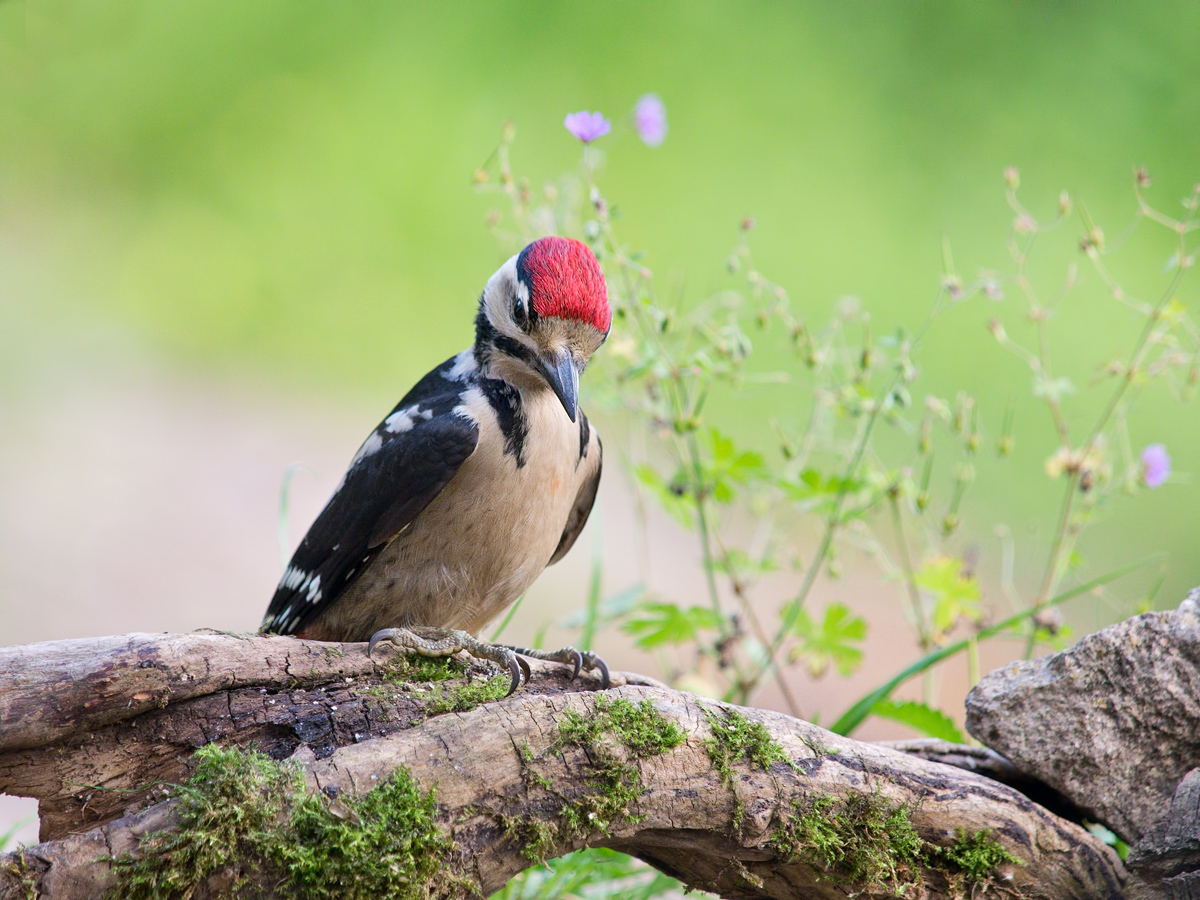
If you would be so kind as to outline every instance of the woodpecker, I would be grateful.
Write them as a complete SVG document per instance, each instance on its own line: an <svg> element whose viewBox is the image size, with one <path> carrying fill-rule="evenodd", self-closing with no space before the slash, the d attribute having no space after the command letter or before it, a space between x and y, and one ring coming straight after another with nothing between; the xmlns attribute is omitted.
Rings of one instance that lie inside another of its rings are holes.
<svg viewBox="0 0 1200 900"><path fill-rule="evenodd" d="M499 663L511 673L511 694L530 673L524 655L597 670L608 687L608 669L597 655L568 648L550 653L492 644L476 638L478 631L513 603L548 565L559 561L573 546L592 509L601 475L601 443L577 402L579 375L606 338L612 321L603 274L592 251L582 242L553 236L539 239L505 262L486 284L477 307L474 345L436 367L414 386L361 445L336 490L299 545L274 593L260 631L328 641L369 641L368 654L383 640L424 656L445 656L461 651Z"/></svg>

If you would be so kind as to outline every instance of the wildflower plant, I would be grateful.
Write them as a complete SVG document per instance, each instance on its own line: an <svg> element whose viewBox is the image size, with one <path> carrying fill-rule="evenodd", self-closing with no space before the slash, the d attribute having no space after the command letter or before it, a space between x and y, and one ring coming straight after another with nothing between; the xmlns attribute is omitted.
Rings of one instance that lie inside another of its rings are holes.
<svg viewBox="0 0 1200 900"><path fill-rule="evenodd" d="M1134 173L1134 214L1126 234L1139 227L1163 228L1173 237L1169 285L1156 299L1138 298L1120 283L1106 262L1123 238L1110 247L1083 205L1062 192L1054 218L1040 222L1018 198L1018 171L1005 170L1006 196L1013 213L1005 268L968 277L956 270L948 242L943 247L943 275L932 288L928 314L912 327L877 334L867 304L844 298L822 322L800 313L788 290L762 273L752 254L753 219L743 220L726 264L731 284L714 295L672 304L661 297L646 255L623 242L600 181L605 156L590 142L609 128L599 112L568 116L567 129L584 144L579 169L536 190L510 169L511 125L476 181L478 190L506 194L507 208L490 213L488 225L508 250L549 232L587 240L605 269L615 316L612 337L588 384L600 386L609 455L622 460L646 503L663 509L696 536L706 588L704 598L622 593L606 602L595 589L580 625L588 638L602 625L614 624L661 660L667 677L745 704L772 680L794 715L804 714L788 683L788 669L803 666L812 677L852 675L860 665L869 623L842 603L821 600L823 579L839 577L846 552L861 552L877 566L909 623L919 661L851 706L831 727L848 734L872 714L897 719L929 734L959 737L949 718L935 708L931 670L950 655L965 654L976 675L978 643L992 637L1023 637L1028 654L1063 637L1055 606L1125 575L1130 566L1093 574L1080 569L1076 543L1099 509L1119 494L1163 484L1171 468L1165 447L1151 444L1139 457L1132 451L1128 423L1138 397L1152 382L1165 382L1182 401L1190 397L1200 376L1200 335L1179 293L1194 262L1200 186L1184 199L1178 218L1149 205L1145 171ZM955 304L1017 302L1033 331L1029 344L1011 336L998 315L988 326L999 345L1032 373L1032 394L1048 410L1057 445L1044 470L1060 486L1061 502L1037 585L1017 585L1012 575L1013 538L1006 528L996 529L1004 567L1002 603L984 596L971 551L961 546L963 503L982 453L1008 458L1016 443L1013 409L990 411L991 437L977 399L965 391L938 397L921 389L919 355L939 317ZM1114 299L1141 317L1140 329L1124 353L1103 363L1089 391L1108 391L1100 412L1080 428L1075 385L1052 368L1052 314L1082 281L1074 263L1048 296L1031 272L1031 259L1050 233L1078 222L1078 250ZM770 443L748 446L728 414L740 392L750 388L774 390L790 417L774 421ZM652 146L665 138L665 107L652 94L639 100L632 117L641 140ZM792 595L782 605L759 596L766 576L795 569ZM895 688L924 675L922 703L893 701ZM765 369L759 358L785 362Z"/></svg>
<svg viewBox="0 0 1200 900"><path fill-rule="evenodd" d="M487 217L495 237L511 251L548 232L587 240L607 273L614 328L589 383L605 417L606 453L622 461L646 504L662 509L696 536L706 589L704 598L646 593L639 586L602 598L598 556L586 612L564 624L581 628L585 645L600 627L615 625L659 659L667 679L746 704L771 680L794 715L804 714L789 684L788 670L801 666L814 678L851 675L860 667L869 623L841 602L821 599L821 587L841 574L843 556L853 551L873 562L908 621L917 660L858 699L829 727L847 735L871 715L894 719L933 737L963 741L953 720L935 707L934 666L962 654L976 680L979 642L998 637L1024 639L1027 657L1043 644L1059 646L1067 634L1057 607L1071 598L1096 592L1149 562L1135 560L1103 572L1086 572L1076 549L1080 535L1113 498L1165 483L1172 468L1165 446L1155 443L1134 455L1128 424L1139 395L1160 381L1182 402L1190 398L1200 377L1200 336L1180 293L1195 260L1200 184L1183 201L1175 218L1149 205L1145 171L1134 173L1134 217L1119 240L1110 245L1083 205L1063 191L1054 218L1041 222L1018 199L1019 172L1005 170L1006 198L1013 214L1004 269L966 277L956 269L948 242L942 247L943 273L931 291L928 315L911 327L878 334L866 303L846 297L820 322L801 315L788 290L762 273L752 252L753 219L744 219L726 264L731 284L714 295L673 304L661 296L645 254L622 241L600 179L605 156L590 142L609 128L602 114L568 116L567 129L584 144L579 169L536 190L510 169L511 125L475 181L478 191L503 193L508 203ZM1032 374L1032 394L1048 411L1057 447L1043 466L1062 494L1050 541L1027 552L1045 554L1040 578L1029 586L1015 583L1013 534L1001 524L993 530L1000 546L1002 598L985 598L961 519L980 454L1007 459L1016 445L1013 408L990 411L991 430L976 398L963 390L946 397L921 391L919 355L939 317L955 304L1006 301L1019 304L1033 335L1028 344L1011 336L998 315L987 326L1001 348ZM1072 222L1081 231L1077 248L1113 299L1133 311L1142 323L1123 354L1101 363L1089 390L1107 393L1096 416L1081 418L1078 387L1052 367L1052 315L1082 282L1075 262L1048 295L1031 272L1031 259L1055 230L1068 234ZM1163 229L1172 237L1168 285L1155 299L1138 298L1114 276L1107 259L1139 226ZM775 391L789 417L772 422L769 443L747 446L729 412L746 389ZM666 137L665 107L648 94L631 113L637 135L650 147ZM787 602L771 601L761 589L767 578L794 569ZM894 699L897 688L920 677L922 701ZM578 853L562 872L587 875L590 856Z"/></svg>
<svg viewBox="0 0 1200 900"><path fill-rule="evenodd" d="M611 122L600 113L585 110L568 114L564 120L564 127L575 137L585 144L589 143L609 133L611 129Z"/></svg>

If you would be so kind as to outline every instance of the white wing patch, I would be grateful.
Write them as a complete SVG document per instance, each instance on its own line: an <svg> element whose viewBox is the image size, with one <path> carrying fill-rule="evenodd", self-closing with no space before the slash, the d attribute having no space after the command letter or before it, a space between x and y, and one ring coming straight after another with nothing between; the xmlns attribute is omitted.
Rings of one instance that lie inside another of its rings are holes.
<svg viewBox="0 0 1200 900"><path fill-rule="evenodd" d="M296 567L288 567L278 587L293 590L306 595L305 599L310 603L318 603L322 597L320 573L314 575ZM288 609L278 617L276 621L284 621L289 617L292 608L289 604Z"/></svg>
<svg viewBox="0 0 1200 900"><path fill-rule="evenodd" d="M433 417L433 408L421 410L417 404L403 410L397 411L386 418L384 422L385 431L395 434L410 431L416 423L416 419L429 420Z"/></svg>
<svg viewBox="0 0 1200 900"><path fill-rule="evenodd" d="M379 451L383 445L383 440L381 436L378 432L373 432L364 442L357 452L351 464L352 467L364 459Z"/></svg>
<svg viewBox="0 0 1200 900"><path fill-rule="evenodd" d="M310 578L309 574L303 570L295 567L288 567L285 572L283 577L280 582L280 586L292 590L296 589L304 582L306 578Z"/></svg>
<svg viewBox="0 0 1200 900"><path fill-rule="evenodd" d="M416 411L416 407L411 407L407 409L398 411L388 416L384 422L386 431L395 434L410 431L414 425L413 415Z"/></svg>

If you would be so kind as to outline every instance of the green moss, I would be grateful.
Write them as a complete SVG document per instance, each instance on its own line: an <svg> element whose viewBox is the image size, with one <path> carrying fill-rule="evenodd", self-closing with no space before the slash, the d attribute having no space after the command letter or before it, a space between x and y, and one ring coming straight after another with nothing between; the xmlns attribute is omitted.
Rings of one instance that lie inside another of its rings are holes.
<svg viewBox="0 0 1200 900"><path fill-rule="evenodd" d="M384 672L384 680L394 683L421 683L438 682L465 677L469 669L468 665L453 657L427 657L416 654L399 654L387 663Z"/></svg>
<svg viewBox="0 0 1200 900"><path fill-rule="evenodd" d="M209 745L197 751L195 773L180 789L177 830L143 835L137 858L125 856L111 860L117 880L104 896L110 900L170 900L188 897L195 887L217 874L228 884L226 896L255 897L251 876L266 871L274 892L307 900L392 897L419 900L433 894L435 887L464 881L444 871L454 845L436 824L433 791L423 794L405 769L398 769L389 781L360 796L331 802L307 791L299 768L278 763L259 753Z"/></svg>
<svg viewBox="0 0 1200 900"><path fill-rule="evenodd" d="M682 744L687 736L679 726L657 711L648 699L636 705L626 699L596 695L594 709L587 715L568 709L559 723L556 738L542 756L534 757L526 745L518 749L527 784L541 787L560 800L557 825L549 825L537 817L499 817L507 836L523 843L522 853L531 860L542 861L552 850L558 837L586 838L598 831L606 836L615 825L640 822L644 817L633 813L632 807L645 790L637 760L662 754ZM569 797L557 792L552 781L536 771L536 766L547 754L558 754L571 746L585 750L590 766L581 779L582 791Z"/></svg>
<svg viewBox="0 0 1200 900"><path fill-rule="evenodd" d="M780 824L769 843L783 859L802 859L821 869L835 880L865 885L877 890L885 889L900 897L921 883L920 865L923 861L924 843L911 824L911 811L907 806L890 804L881 797L854 794L840 800L828 796L819 798L806 809L795 808Z"/></svg>
<svg viewBox="0 0 1200 900"><path fill-rule="evenodd" d="M548 791L553 791L553 784L547 777L534 771L533 763L537 761L530 749L527 741L523 741L517 751L523 773L527 784L535 784Z"/></svg>
<svg viewBox="0 0 1200 900"><path fill-rule="evenodd" d="M370 698L383 704L396 704L402 697L407 696L423 705L424 716L414 719L411 724L416 725L430 717L450 712L467 712L484 703L499 699L506 695L510 684L509 676L505 673L486 680L472 680L469 665L450 657L424 657L417 655L396 656L386 665L381 684L360 687L355 690L356 696ZM416 684L433 686L430 690L408 688Z"/></svg>
<svg viewBox="0 0 1200 900"><path fill-rule="evenodd" d="M855 794L843 798L821 797L806 808L795 806L790 815L783 817L768 843L785 860L801 859L817 867L834 880L859 884L874 892L887 891L898 897L920 892L922 867L939 870L954 883L980 884L989 881L996 866L1006 863L1023 864L984 830L969 836L961 831L955 845L940 848L923 840L912 825L910 806L891 803L879 795L866 796Z"/></svg>
<svg viewBox="0 0 1200 900"><path fill-rule="evenodd" d="M577 746L587 751L594 767L584 780L585 792L564 804L560 812L566 831L577 836L586 836L596 830L606 835L614 824L640 821L643 817L631 814L631 806L644 791L636 759L658 755L682 744L686 737L680 727L657 711L648 699L636 705L624 698L611 699L598 694L591 716L568 710L559 723L557 739L548 750L556 753L569 746Z"/></svg>
<svg viewBox="0 0 1200 900"><path fill-rule="evenodd" d="M704 711L712 731L712 737L705 740L705 747L724 783L732 789L733 783L733 765L745 760L761 769L768 770L773 763L779 762L794 765L762 723L751 721L733 709L722 709L719 714L706 708Z"/></svg>
<svg viewBox="0 0 1200 900"><path fill-rule="evenodd" d="M4 865L4 870L19 882L19 889L26 900L37 900L39 894L37 869L28 862L23 848L18 848Z"/></svg>
<svg viewBox="0 0 1200 900"><path fill-rule="evenodd" d="M955 843L949 847L936 849L939 856L951 867L951 871L961 873L969 882L978 883L988 880L993 870L1003 864L1025 865L1022 861L1009 852L995 839L990 830L981 830L969 835L964 829L960 829Z"/></svg>
<svg viewBox="0 0 1200 900"><path fill-rule="evenodd" d="M521 845L521 855L529 861L540 864L544 862L554 851L558 830L555 826L535 817L513 817L501 814L500 818L505 837Z"/></svg>
<svg viewBox="0 0 1200 900"><path fill-rule="evenodd" d="M656 710L648 699L636 705L624 698L611 699L603 695L597 695L593 712L589 717L568 709L558 727L558 736L551 749L555 751L572 744L585 748L593 748L612 744L613 739L625 747L633 757L642 758L661 754L682 744L686 736L679 726Z"/></svg>
<svg viewBox="0 0 1200 900"><path fill-rule="evenodd" d="M465 712L475 708L484 703L500 699L506 695L510 686L510 679L507 673L484 681L466 681L452 685L441 685L435 688L426 710L429 717L449 712Z"/></svg>

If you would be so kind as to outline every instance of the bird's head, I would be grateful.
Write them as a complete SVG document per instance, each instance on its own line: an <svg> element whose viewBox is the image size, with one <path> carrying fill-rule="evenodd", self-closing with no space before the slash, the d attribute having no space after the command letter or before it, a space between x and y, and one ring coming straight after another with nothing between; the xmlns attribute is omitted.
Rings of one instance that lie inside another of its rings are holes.
<svg viewBox="0 0 1200 900"><path fill-rule="evenodd" d="M486 283L476 321L476 353L483 365L498 377L526 387L551 387L573 422L577 416L578 379L589 359L607 337L612 318L604 278L593 252L582 242L550 235L533 242L507 261Z"/></svg>

